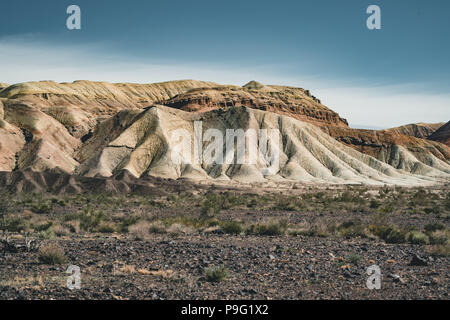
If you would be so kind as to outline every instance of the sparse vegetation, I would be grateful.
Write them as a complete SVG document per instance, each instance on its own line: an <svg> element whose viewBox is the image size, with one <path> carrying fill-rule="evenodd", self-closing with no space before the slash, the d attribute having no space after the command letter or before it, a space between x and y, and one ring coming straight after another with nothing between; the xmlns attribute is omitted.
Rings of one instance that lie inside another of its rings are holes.
<svg viewBox="0 0 450 320"><path fill-rule="evenodd" d="M268 222L270 223L258 224L252 224L246 231L247 234L252 235L262 235L267 236L284 235L287 229L288 224L287 220L283 219L283 220Z"/></svg>
<svg viewBox="0 0 450 320"><path fill-rule="evenodd" d="M57 264L62 264L66 261L66 257L64 253L64 250L54 244L50 244L43 247L39 250L39 261L44 264L54 265Z"/></svg>
<svg viewBox="0 0 450 320"><path fill-rule="evenodd" d="M229 273L228 269L224 266L210 266L212 267L205 268L204 272L206 281L211 282L221 282L225 280L229 277Z"/></svg>

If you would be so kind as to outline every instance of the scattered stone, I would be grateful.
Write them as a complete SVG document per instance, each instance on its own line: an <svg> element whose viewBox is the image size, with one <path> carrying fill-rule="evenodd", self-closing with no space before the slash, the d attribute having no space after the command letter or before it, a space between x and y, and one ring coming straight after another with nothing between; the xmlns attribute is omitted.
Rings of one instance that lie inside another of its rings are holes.
<svg viewBox="0 0 450 320"><path fill-rule="evenodd" d="M409 264L407 265L412 266L426 266L428 265L427 261L416 254L414 254Z"/></svg>

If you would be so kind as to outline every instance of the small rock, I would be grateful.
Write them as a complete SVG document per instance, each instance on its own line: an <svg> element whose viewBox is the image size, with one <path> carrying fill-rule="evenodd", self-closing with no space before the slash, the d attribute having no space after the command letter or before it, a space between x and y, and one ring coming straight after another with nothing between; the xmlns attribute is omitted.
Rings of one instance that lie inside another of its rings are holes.
<svg viewBox="0 0 450 320"><path fill-rule="evenodd" d="M269 255L269 259L272 260L276 259L277 258L273 255Z"/></svg>
<svg viewBox="0 0 450 320"><path fill-rule="evenodd" d="M389 274L388 277L394 280L393 281L393 282L397 282L404 283L404 281L399 275L395 274Z"/></svg>
<svg viewBox="0 0 450 320"><path fill-rule="evenodd" d="M427 266L428 264L426 260L420 257L416 254L414 254L409 264L407 265L412 266Z"/></svg>

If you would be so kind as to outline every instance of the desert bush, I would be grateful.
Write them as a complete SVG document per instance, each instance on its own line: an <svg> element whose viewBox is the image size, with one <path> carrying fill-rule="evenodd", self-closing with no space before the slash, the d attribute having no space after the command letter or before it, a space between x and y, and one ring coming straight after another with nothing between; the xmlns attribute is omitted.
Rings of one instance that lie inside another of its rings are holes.
<svg viewBox="0 0 450 320"><path fill-rule="evenodd" d="M376 236L382 239L387 243L405 243L406 241L407 232L403 230L401 230L394 226L389 224L384 225L380 224L382 225L370 225L369 227L369 231Z"/></svg>
<svg viewBox="0 0 450 320"><path fill-rule="evenodd" d="M19 232L27 230L28 226L27 222L23 219L18 217L13 217L11 218L7 217L3 217L1 226L0 230L11 232L15 232L19 233Z"/></svg>
<svg viewBox="0 0 450 320"><path fill-rule="evenodd" d="M128 232L134 236L135 236L136 240L144 240L148 238L149 237L150 229L152 225L147 221L140 221L135 224L131 225L128 229Z"/></svg>
<svg viewBox="0 0 450 320"><path fill-rule="evenodd" d="M155 233L162 234L167 232L166 229L166 227L164 223L160 221L156 221L152 223L151 223L148 231L151 233Z"/></svg>
<svg viewBox="0 0 450 320"><path fill-rule="evenodd" d="M98 227L98 232L103 233L114 233L116 230L116 228L114 224L110 222L101 222L99 226Z"/></svg>
<svg viewBox="0 0 450 320"><path fill-rule="evenodd" d="M443 244L435 245L428 246L427 250L430 255L435 256L439 256L446 257L450 256L450 245L448 242L447 244Z"/></svg>
<svg viewBox="0 0 450 320"><path fill-rule="evenodd" d="M284 220L270 222L265 224L252 224L246 231L247 234L256 235L266 235L268 236L281 235L285 234L288 225L287 220L282 219Z"/></svg>
<svg viewBox="0 0 450 320"><path fill-rule="evenodd" d="M426 207L422 210L424 210L424 213L429 214L438 214L440 212L440 208L437 204L433 204L433 205L429 207Z"/></svg>
<svg viewBox="0 0 450 320"><path fill-rule="evenodd" d="M191 228L183 224L179 223L175 223L171 225L166 229L167 233L174 235L192 233L193 231Z"/></svg>
<svg viewBox="0 0 450 320"><path fill-rule="evenodd" d="M224 201L224 199L219 195L215 193L210 192L205 195L205 199L202 204L201 211L202 216L205 217L211 217L215 215L219 214L223 207Z"/></svg>
<svg viewBox="0 0 450 320"><path fill-rule="evenodd" d="M304 206L301 200L296 197L288 197L286 198L278 198L276 202L272 208L273 210L288 211L296 211L300 209Z"/></svg>
<svg viewBox="0 0 450 320"><path fill-rule="evenodd" d="M363 261L363 257L361 255L355 254L350 254L346 256L345 255L345 259L352 264L356 265L361 264L359 263Z"/></svg>
<svg viewBox="0 0 450 320"><path fill-rule="evenodd" d="M5 191L4 190L0 190L0 228L4 229L3 228L5 223L6 217L8 214L12 206L11 199L10 195Z"/></svg>
<svg viewBox="0 0 450 320"><path fill-rule="evenodd" d="M211 267L205 268L204 272L206 281L211 282L220 282L225 280L229 277L229 273L228 269L224 266L213 266Z"/></svg>
<svg viewBox="0 0 450 320"><path fill-rule="evenodd" d="M370 207L372 209L376 209L380 207L381 206L381 202L377 200L373 199L370 202L369 208Z"/></svg>
<svg viewBox="0 0 450 320"><path fill-rule="evenodd" d="M48 230L51 226L52 228L53 222L51 221L35 226L34 229L35 231L39 232Z"/></svg>
<svg viewBox="0 0 450 320"><path fill-rule="evenodd" d="M450 233L448 230L438 230L431 232L427 233L427 236L428 234L430 244L437 245L444 245L448 243L449 243Z"/></svg>
<svg viewBox="0 0 450 320"><path fill-rule="evenodd" d="M40 262L44 264L48 264L52 265L57 264L61 264L65 262L66 260L65 254L63 249L59 247L55 244L50 244L43 247L39 250L39 255L38 257Z"/></svg>
<svg viewBox="0 0 450 320"><path fill-rule="evenodd" d="M129 227L135 224L141 219L139 216L132 215L126 217L120 222L119 231L123 233L128 233L129 231Z"/></svg>
<svg viewBox="0 0 450 320"><path fill-rule="evenodd" d="M417 231L412 231L407 234L407 241L412 244L417 244L424 245L429 243L429 239L427 235L421 232Z"/></svg>
<svg viewBox="0 0 450 320"><path fill-rule="evenodd" d="M344 222L337 226L336 231L337 235L343 237L348 238L363 237L361 238L367 237L368 232L366 227L361 221L357 220L350 220Z"/></svg>
<svg viewBox="0 0 450 320"><path fill-rule="evenodd" d="M53 208L52 202L49 200L47 200L39 199L37 202L32 204L31 207L31 211L35 212L33 213L43 214L47 214L52 212Z"/></svg>
<svg viewBox="0 0 450 320"><path fill-rule="evenodd" d="M104 214L100 211L95 211L90 207L88 207L83 210L81 214L79 214L78 219L80 222L80 228L85 231L90 232L96 231L96 229L99 225L101 221L104 217Z"/></svg>
<svg viewBox="0 0 450 320"><path fill-rule="evenodd" d="M224 221L219 224L223 232L229 234L241 234L244 230L244 228L241 222L235 221Z"/></svg>
<svg viewBox="0 0 450 320"><path fill-rule="evenodd" d="M341 193L335 200L341 202L347 202L364 203L362 202L366 201L357 194L353 192L347 191L345 191Z"/></svg>
<svg viewBox="0 0 450 320"><path fill-rule="evenodd" d="M426 224L424 227L426 233L431 232L433 232L439 230L444 230L446 229L445 225L444 225L440 223L429 223L431 224Z"/></svg>

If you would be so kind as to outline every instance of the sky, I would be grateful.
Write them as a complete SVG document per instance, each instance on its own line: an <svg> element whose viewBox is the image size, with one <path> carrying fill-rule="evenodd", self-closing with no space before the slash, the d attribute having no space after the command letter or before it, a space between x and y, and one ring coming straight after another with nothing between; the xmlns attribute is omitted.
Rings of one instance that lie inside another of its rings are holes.
<svg viewBox="0 0 450 320"><path fill-rule="evenodd" d="M348 120L352 127L383 128L418 122L446 122L450 120L450 0L419 0L297 0L293 1L237 0L220 1L214 0L131 0L127 1L89 0L73 0L7 1L1 0L0 39L0 82L13 83L42 80L63 82L83 79L96 81L148 83L181 79L192 79L239 85L255 80L263 83L297 86L308 89L326 105ZM67 7L74 4L81 8L81 30L70 30L66 28ZM381 10L381 30L369 30L366 25L368 5L377 4Z"/></svg>

